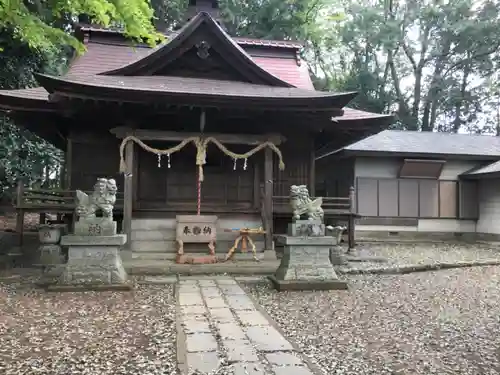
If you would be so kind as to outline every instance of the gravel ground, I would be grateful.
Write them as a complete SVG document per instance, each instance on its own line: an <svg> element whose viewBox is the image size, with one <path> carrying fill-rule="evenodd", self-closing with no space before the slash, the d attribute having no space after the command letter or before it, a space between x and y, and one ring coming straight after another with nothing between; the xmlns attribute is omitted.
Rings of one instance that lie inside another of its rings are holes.
<svg viewBox="0 0 500 375"><path fill-rule="evenodd" d="M67 375L90 374L94 375L117 374L165 375L177 374L176 361L175 299L172 285L150 286L137 286L133 292L114 292L48 293L19 284L0 283L0 374L11 375L27 374Z"/></svg>
<svg viewBox="0 0 500 375"><path fill-rule="evenodd" d="M381 268L414 265L445 263L472 262L477 261L496 260L500 261L500 248L483 244L473 244L444 242L442 243L360 243L352 253L354 255L358 255L362 257L378 257L385 258L387 262L351 262L348 268L363 269Z"/></svg>
<svg viewBox="0 0 500 375"><path fill-rule="evenodd" d="M469 374L485 375L500 374L500 267L477 267L471 268L393 276L358 276L349 278L352 289L348 292L290 292L278 293L263 285L245 287L278 323L291 341L295 341L307 356L328 374L358 375L363 374L411 375L416 374Z"/></svg>

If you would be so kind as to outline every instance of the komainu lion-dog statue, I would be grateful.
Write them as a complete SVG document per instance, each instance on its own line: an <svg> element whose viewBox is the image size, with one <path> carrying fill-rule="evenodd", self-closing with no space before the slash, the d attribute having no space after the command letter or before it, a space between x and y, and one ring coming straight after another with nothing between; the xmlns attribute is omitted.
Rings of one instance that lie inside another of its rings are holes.
<svg viewBox="0 0 500 375"><path fill-rule="evenodd" d="M324 213L323 209L321 208L323 201L322 197L319 197L313 200L310 197L309 192L306 185L292 185L290 188L290 204L292 208L293 212L293 221L300 220L302 215L307 215L309 220L319 220L323 221Z"/></svg>
<svg viewBox="0 0 500 375"><path fill-rule="evenodd" d="M116 201L117 186L115 179L98 178L94 188L93 192L90 196L80 190L76 190L76 196L77 202L76 213L78 217L85 218L95 218L98 211L102 211L102 217L112 220L113 218L113 208Z"/></svg>

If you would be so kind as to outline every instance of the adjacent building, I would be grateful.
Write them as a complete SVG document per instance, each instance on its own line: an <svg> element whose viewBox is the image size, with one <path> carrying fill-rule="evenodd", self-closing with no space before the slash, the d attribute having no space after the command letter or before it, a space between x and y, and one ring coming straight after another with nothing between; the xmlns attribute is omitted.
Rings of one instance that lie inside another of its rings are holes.
<svg viewBox="0 0 500 375"><path fill-rule="evenodd" d="M351 185L355 185L356 199L356 211L361 217L358 222L357 230L374 230L398 232L404 231L474 233L493 235L500 234L500 137L481 135L386 130L335 150L324 148L317 157L318 171L318 185L322 194L335 196L344 194Z"/></svg>

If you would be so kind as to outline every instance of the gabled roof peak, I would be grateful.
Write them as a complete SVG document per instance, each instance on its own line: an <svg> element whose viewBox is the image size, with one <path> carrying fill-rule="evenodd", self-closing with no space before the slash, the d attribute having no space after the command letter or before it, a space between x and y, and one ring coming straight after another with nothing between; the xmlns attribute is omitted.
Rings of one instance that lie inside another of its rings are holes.
<svg viewBox="0 0 500 375"><path fill-rule="evenodd" d="M139 60L118 69L101 73L105 75L131 76L136 75L154 75L160 72L165 72L181 58L195 49L200 60L196 63L201 64L213 54L228 67L237 73L238 79L244 82L280 87L295 87L260 67L247 52L232 39L212 17L209 13L202 11L181 28L176 36L167 43L159 46L151 53Z"/></svg>

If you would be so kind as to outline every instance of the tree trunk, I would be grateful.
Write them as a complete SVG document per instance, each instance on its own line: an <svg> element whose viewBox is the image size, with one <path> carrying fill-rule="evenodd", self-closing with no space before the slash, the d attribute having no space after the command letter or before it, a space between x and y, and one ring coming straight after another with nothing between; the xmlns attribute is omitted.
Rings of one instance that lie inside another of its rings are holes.
<svg viewBox="0 0 500 375"><path fill-rule="evenodd" d="M461 118L461 112L465 97L465 93L467 85L468 78L470 71L470 66L465 66L464 68L463 75L460 88L460 97L456 100L455 107L455 117L453 123L453 132L456 133L459 131L461 126L463 122Z"/></svg>
<svg viewBox="0 0 500 375"><path fill-rule="evenodd" d="M422 131L433 131L437 114L437 109L438 105L437 100L439 93L441 90L440 84L442 80L442 73L444 69L446 59L450 51L451 45L451 41L447 39L441 53L435 64L435 68L433 73L429 90L425 100L422 121Z"/></svg>

